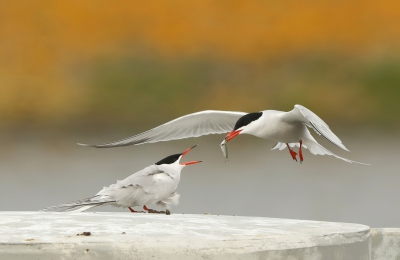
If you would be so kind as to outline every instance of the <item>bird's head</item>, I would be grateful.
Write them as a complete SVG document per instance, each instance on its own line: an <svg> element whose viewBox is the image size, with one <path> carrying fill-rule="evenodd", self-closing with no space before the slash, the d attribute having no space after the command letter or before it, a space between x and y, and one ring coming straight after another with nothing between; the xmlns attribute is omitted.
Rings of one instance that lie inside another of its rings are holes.
<svg viewBox="0 0 400 260"><path fill-rule="evenodd" d="M182 153L175 154L168 156L161 160L155 163L157 165L178 165L182 167L189 165L196 164L201 162L203 161L194 161L184 162L180 163L180 160L190 151L198 145L196 145L192 147L187 149Z"/></svg>
<svg viewBox="0 0 400 260"><path fill-rule="evenodd" d="M242 133L245 133L247 129L249 124L253 122L258 120L262 115L262 112L256 112L254 113L250 113L245 115L238 119L238 121L236 122L233 130L227 134L225 138L226 142L228 142L238 135Z"/></svg>

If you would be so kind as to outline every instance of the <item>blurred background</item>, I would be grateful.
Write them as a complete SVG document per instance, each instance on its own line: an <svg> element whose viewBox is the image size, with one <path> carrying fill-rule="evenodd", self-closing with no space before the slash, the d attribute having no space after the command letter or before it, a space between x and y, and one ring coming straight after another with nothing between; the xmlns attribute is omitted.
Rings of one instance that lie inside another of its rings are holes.
<svg viewBox="0 0 400 260"><path fill-rule="evenodd" d="M93 195L103 187L167 156L181 151L194 144L200 144L187 159L202 159L205 163L185 169L178 189L182 196L180 205L173 208L172 212L262 216L362 223L375 227L400 227L399 189L400 177L399 147L400 77L400 2L395 0L379 1L366 0L334 1L210 1L190 2L182 0L160 1L60 1L42 0L12 1L1 1L0 23L0 210L35 210ZM124 138L188 113L209 109L253 112L266 109L291 110L294 104L302 104L324 119L352 152L347 154L319 137L321 144L343 157L373 164L369 167L346 163L332 157L314 156L306 152L303 166L292 161L288 151L269 151L275 143L250 136L241 136L229 145L230 161L225 163L218 145L223 136L213 136L163 143L111 149L96 149L76 146L75 142L98 143ZM112 207L97 210L120 210Z"/></svg>

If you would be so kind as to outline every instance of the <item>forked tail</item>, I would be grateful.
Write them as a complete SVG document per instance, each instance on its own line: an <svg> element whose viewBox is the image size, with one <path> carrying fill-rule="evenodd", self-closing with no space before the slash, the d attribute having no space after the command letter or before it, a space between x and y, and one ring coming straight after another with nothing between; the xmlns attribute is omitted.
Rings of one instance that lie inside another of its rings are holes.
<svg viewBox="0 0 400 260"><path fill-rule="evenodd" d="M47 208L40 210L41 211L46 211L65 212L67 211L72 212L82 212L94 207L100 206L108 204L115 202L116 201L107 200L109 201L101 200L96 200L97 196L93 196L95 197L92 197L77 201L70 203L61 204L56 206L47 207Z"/></svg>

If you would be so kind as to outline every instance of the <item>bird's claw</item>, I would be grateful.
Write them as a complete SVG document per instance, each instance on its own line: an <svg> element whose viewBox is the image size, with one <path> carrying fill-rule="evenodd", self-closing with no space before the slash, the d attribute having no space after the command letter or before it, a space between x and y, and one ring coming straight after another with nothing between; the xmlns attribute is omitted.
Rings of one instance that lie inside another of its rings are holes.
<svg viewBox="0 0 400 260"><path fill-rule="evenodd" d="M297 153L294 151L290 149L289 150L289 151L294 161L295 160L297 163Z"/></svg>
<svg viewBox="0 0 400 260"><path fill-rule="evenodd" d="M303 155L301 150L299 150L299 154L294 151L288 146L289 150L290 153L294 161L295 160L297 162L298 162L297 157L298 154L299 156L300 162L302 165L303 159Z"/></svg>
<svg viewBox="0 0 400 260"><path fill-rule="evenodd" d="M133 209L129 207L130 212L133 213L147 213L144 211L139 211L133 210Z"/></svg>

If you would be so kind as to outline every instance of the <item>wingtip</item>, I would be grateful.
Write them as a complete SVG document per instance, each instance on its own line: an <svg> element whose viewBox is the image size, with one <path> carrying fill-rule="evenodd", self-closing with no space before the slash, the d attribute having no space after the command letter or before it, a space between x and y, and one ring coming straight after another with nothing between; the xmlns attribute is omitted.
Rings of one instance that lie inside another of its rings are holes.
<svg viewBox="0 0 400 260"><path fill-rule="evenodd" d="M354 163L368 166L371 166L371 164L365 163L360 162L356 161L349 160L350 163Z"/></svg>
<svg viewBox="0 0 400 260"><path fill-rule="evenodd" d="M342 144L343 147L341 147L342 149L348 152L350 152L350 150Z"/></svg>
<svg viewBox="0 0 400 260"><path fill-rule="evenodd" d="M371 166L371 164L358 162L357 163L368 166Z"/></svg>
<svg viewBox="0 0 400 260"><path fill-rule="evenodd" d="M75 143L80 146L84 146L87 147L92 145L80 143Z"/></svg>

